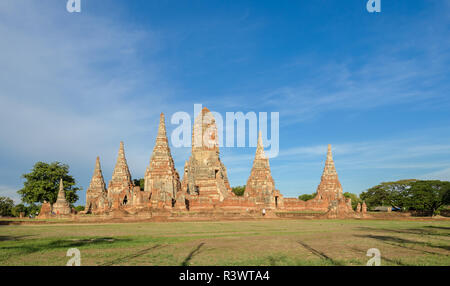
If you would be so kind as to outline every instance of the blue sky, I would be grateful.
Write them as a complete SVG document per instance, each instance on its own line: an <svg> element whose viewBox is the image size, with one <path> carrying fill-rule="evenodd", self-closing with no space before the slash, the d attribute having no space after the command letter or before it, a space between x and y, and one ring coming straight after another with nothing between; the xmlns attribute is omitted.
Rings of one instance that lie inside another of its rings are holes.
<svg viewBox="0 0 450 286"><path fill-rule="evenodd" d="M65 0L1 0L0 6L0 194L18 199L16 192L23 184L21 174L28 172L36 161L69 163L71 173L84 190L88 187L97 154L101 157L105 180L109 182L115 162L120 140L124 141L128 162L134 179L143 176L153 148L160 111L168 118L177 111L193 112L194 103L199 103L216 112L280 112L280 155L270 161L276 186L287 197L314 192L320 180L328 143L333 145L336 167L345 191L359 193L379 182L410 178L450 180L450 1L427 0L419 1L402 0L394 1L382 0L382 13L368 14L365 0L329 1L165 1L82 0L82 13L67 13ZM221 156L233 186L245 184L251 168L255 148L221 148ZM177 169L181 170L190 153L190 148L171 148ZM166 121L169 134L176 126ZM84 204L85 195L83 190L78 204Z"/></svg>

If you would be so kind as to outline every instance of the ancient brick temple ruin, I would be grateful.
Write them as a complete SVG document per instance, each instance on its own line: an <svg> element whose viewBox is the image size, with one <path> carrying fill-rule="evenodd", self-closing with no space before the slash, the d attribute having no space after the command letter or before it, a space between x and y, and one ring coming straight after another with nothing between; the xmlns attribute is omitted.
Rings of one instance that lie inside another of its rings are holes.
<svg viewBox="0 0 450 286"><path fill-rule="evenodd" d="M62 178L60 180L59 190L56 202L52 205L52 213L56 215L68 215L71 213L71 209L69 204L66 200Z"/></svg>
<svg viewBox="0 0 450 286"><path fill-rule="evenodd" d="M166 132L164 114L161 113L159 126L155 144L148 168L147 169L145 175L145 185L142 195L138 196L138 201L133 202L137 205L144 205L159 209L171 209L174 207L176 200L176 196L181 190L180 178L178 173L175 168L175 164L171 155Z"/></svg>
<svg viewBox="0 0 450 286"><path fill-rule="evenodd" d="M178 196L177 209L187 209L191 210L212 209L216 208L222 204L227 198L234 196L229 183L225 166L221 161L219 155L218 133L215 121L211 112L205 107L195 120L192 135L192 153L189 159L185 164L183 178L181 183L182 189L180 195Z"/></svg>
<svg viewBox="0 0 450 286"><path fill-rule="evenodd" d="M63 182L62 178L61 177L59 184L59 189L56 202L52 205L52 204L46 201L44 201L41 207L41 209L38 216L39 219L45 219L55 217L65 217L71 215L73 212L69 204L66 200L66 199Z"/></svg>
<svg viewBox="0 0 450 286"><path fill-rule="evenodd" d="M97 212L99 210L104 210L108 204L106 184L105 183L103 175L101 170L100 159L101 158L97 157L94 172L88 189L86 193L86 202L85 211L89 213L93 212Z"/></svg>
<svg viewBox="0 0 450 286"><path fill-rule="evenodd" d="M259 132L258 139L257 148L251 172L247 182L244 197L248 200L252 202L252 204L258 208L271 209L283 209L283 202L282 197L279 192L275 187L275 183L272 177L269 163L269 159L265 156L261 132Z"/></svg>
<svg viewBox="0 0 450 286"><path fill-rule="evenodd" d="M193 123L191 155L185 163L181 182L172 157L166 132L164 115L161 114L155 145L145 175L144 189L134 185L126 160L123 141L121 141L116 165L107 189L102 173L98 157L91 182L86 194L86 213L107 215L116 214L127 216L139 215L150 216L160 214L183 216L191 216L208 214L212 216L231 212L234 216L260 216L264 212L268 215L285 212L312 212L321 213L327 218L352 217L356 215L351 206L351 200L344 197L333 160L331 147L329 144L325 165L316 195L312 200L304 201L294 198L286 198L276 189L275 182L271 174L269 160L265 155L261 133L259 133L255 157L243 196L237 196L232 192L228 178L226 168L220 159L218 131L214 117L208 109L204 107ZM52 207L60 212L68 212L62 199Z"/></svg>

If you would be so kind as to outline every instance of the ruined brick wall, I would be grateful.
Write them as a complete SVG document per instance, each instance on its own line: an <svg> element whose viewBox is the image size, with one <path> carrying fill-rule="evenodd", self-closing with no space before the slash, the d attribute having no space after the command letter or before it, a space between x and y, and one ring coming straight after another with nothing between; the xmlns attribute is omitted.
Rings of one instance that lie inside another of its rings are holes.
<svg viewBox="0 0 450 286"><path fill-rule="evenodd" d="M46 201L45 200L41 207L41 209L37 218L40 219L46 219L51 217L52 213L52 207L50 203Z"/></svg>

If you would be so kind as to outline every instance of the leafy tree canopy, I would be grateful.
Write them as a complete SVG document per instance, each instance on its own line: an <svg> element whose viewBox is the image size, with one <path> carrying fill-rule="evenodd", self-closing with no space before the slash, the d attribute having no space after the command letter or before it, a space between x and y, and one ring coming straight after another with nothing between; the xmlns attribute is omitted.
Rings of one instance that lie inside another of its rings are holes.
<svg viewBox="0 0 450 286"><path fill-rule="evenodd" d="M133 182L135 186L139 186L141 190L144 190L145 183L145 179L143 178L139 178L141 179L133 179Z"/></svg>
<svg viewBox="0 0 450 286"><path fill-rule="evenodd" d="M78 212L83 211L85 210L85 206L84 206L78 205L80 206L76 206L74 209Z"/></svg>
<svg viewBox="0 0 450 286"><path fill-rule="evenodd" d="M300 200L307 201L314 198L317 194L317 192L316 192L312 194L303 194L298 197L299 199Z"/></svg>
<svg viewBox="0 0 450 286"><path fill-rule="evenodd" d="M232 190L235 195L239 196L243 196L245 192L245 186L235 186L237 187L232 187Z"/></svg>
<svg viewBox="0 0 450 286"><path fill-rule="evenodd" d="M14 202L11 198L7 197L0 196L0 216L10 216L14 215L12 213L14 206Z"/></svg>
<svg viewBox="0 0 450 286"><path fill-rule="evenodd" d="M437 214L439 209L443 206L450 204L450 182L434 180L430 181L418 181L414 182L411 186L406 192L406 203L408 208L414 210L421 212L424 214L432 215Z"/></svg>
<svg viewBox="0 0 450 286"><path fill-rule="evenodd" d="M41 205L31 204L27 206L23 204L19 204L15 206L12 212L13 214L13 216L18 217L20 216L20 213L24 213L25 216L34 215L35 215L40 212Z"/></svg>
<svg viewBox="0 0 450 286"><path fill-rule="evenodd" d="M60 162L47 163L41 162L37 162L30 173L21 176L26 180L22 189L17 192L22 196L22 201L29 204L40 203L47 201L53 204L56 202L59 186L59 182L61 178L63 179L64 189L67 201L71 204L75 203L78 199L77 191L81 190L81 188L75 186L76 183L74 178L69 173L69 166L65 164L61 164Z"/></svg>
<svg viewBox="0 0 450 286"><path fill-rule="evenodd" d="M384 182L367 190L367 191L360 194L360 199L366 202L367 206L371 208L378 206L392 206L398 208L402 208L406 207L404 199L406 195L406 190L410 188L412 183L416 182L418 180L411 179L409 180L403 180L392 182Z"/></svg>
<svg viewBox="0 0 450 286"><path fill-rule="evenodd" d="M414 210L427 215L437 214L440 208L446 205L450 204L450 182L434 180L424 181L426 180L402 180L400 181L383 183L369 189L361 194L360 198L365 201L370 208L379 205L387 205L408 210Z"/></svg>

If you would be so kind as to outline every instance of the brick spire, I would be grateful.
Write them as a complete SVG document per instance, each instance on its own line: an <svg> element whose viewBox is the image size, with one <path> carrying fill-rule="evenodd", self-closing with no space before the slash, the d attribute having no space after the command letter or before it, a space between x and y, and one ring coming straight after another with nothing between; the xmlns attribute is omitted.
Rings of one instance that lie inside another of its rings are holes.
<svg viewBox="0 0 450 286"><path fill-rule="evenodd" d="M89 189L96 190L106 191L106 186L102 172L100 162L100 158L101 157L97 156L96 161L94 172L90 183Z"/></svg>
<svg viewBox="0 0 450 286"><path fill-rule="evenodd" d="M342 187L339 181L332 155L331 145L328 145L327 157L324 168L320 183L317 189L317 195L319 199L323 199L334 200L343 198L343 192Z"/></svg>
<svg viewBox="0 0 450 286"><path fill-rule="evenodd" d="M266 159L264 151L263 141L262 138L262 134L260 130L259 132L258 139L257 148L255 156L255 159Z"/></svg>
<svg viewBox="0 0 450 286"><path fill-rule="evenodd" d="M109 192L118 193L125 189L131 189L133 185L130 172L127 163L125 155L124 147L124 143L120 141L120 146L117 160L112 176L112 178L109 184Z"/></svg>
<svg viewBox="0 0 450 286"><path fill-rule="evenodd" d="M57 197L57 201L55 202L62 202L62 203L66 202L66 199L64 189L62 177L60 180L58 196Z"/></svg>
<svg viewBox="0 0 450 286"><path fill-rule="evenodd" d="M269 163L269 159L265 156L261 132L259 132L258 143L256 152L250 176L248 178L244 195L246 197L255 198L257 204L262 207L275 208L275 203L274 194L276 190L274 181L272 177Z"/></svg>
<svg viewBox="0 0 450 286"><path fill-rule="evenodd" d="M159 125L157 138L165 138L167 142L166 130L165 123L165 118L164 113L161 113L160 116L160 121Z"/></svg>
<svg viewBox="0 0 450 286"><path fill-rule="evenodd" d="M100 161L100 157L97 157L94 171L89 187L86 192L86 210L92 210L92 208L96 208L98 204L98 202L96 202L96 199L102 196L106 195L107 191L106 190L106 186L103 175L101 169Z"/></svg>
<svg viewBox="0 0 450 286"><path fill-rule="evenodd" d="M161 113L159 126L155 144L148 168L146 169L144 191L151 193L152 207L158 208L171 207L172 201L181 187L179 179L179 175L175 168L174 162L170 150L166 134L165 123L165 118L163 113Z"/></svg>
<svg viewBox="0 0 450 286"><path fill-rule="evenodd" d="M195 157L198 152L207 151L212 151L219 154L218 131L216 123L213 115L207 107L204 107L198 116L195 118L194 123L192 135L192 152Z"/></svg>
<svg viewBox="0 0 450 286"><path fill-rule="evenodd" d="M166 133L165 121L165 117L163 113L161 113L160 116L160 121L157 135L155 145L153 151L151 161L154 156L160 156L165 157L170 156L170 160L172 158L170 154L170 149ZM173 165L173 161L172 159L172 163Z"/></svg>
<svg viewBox="0 0 450 286"><path fill-rule="evenodd" d="M211 201L207 207L213 207L212 201L223 201L227 196L232 196L231 188L228 180L225 166L220 160L219 154L218 131L216 123L213 114L205 106L196 118L195 117L192 135L192 153L186 166L182 186L183 192L188 193L204 201Z"/></svg>
<svg viewBox="0 0 450 286"><path fill-rule="evenodd" d="M325 164L325 167L322 176L336 176L337 178L337 174L335 166L333 159L331 146L332 145L328 144L327 157Z"/></svg>
<svg viewBox="0 0 450 286"><path fill-rule="evenodd" d="M65 215L70 214L71 210L69 205L67 201L66 200L63 183L62 177L60 180L58 196L56 201L54 205L53 206L53 212L58 215Z"/></svg>

